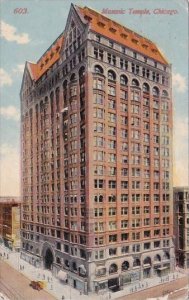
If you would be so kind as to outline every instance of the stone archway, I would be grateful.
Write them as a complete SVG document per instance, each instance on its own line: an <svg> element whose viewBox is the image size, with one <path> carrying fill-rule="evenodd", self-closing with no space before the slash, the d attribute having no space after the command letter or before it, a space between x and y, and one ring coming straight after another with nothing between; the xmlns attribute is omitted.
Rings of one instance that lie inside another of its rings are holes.
<svg viewBox="0 0 189 300"><path fill-rule="evenodd" d="M41 256L42 254L43 264L44 268L47 269L52 270L53 264L55 259L54 252L50 244L46 242L43 245L42 251Z"/></svg>
<svg viewBox="0 0 189 300"><path fill-rule="evenodd" d="M53 254L50 248L49 247L46 251L44 258L44 267L47 269L51 270L52 268L53 260L54 262Z"/></svg>

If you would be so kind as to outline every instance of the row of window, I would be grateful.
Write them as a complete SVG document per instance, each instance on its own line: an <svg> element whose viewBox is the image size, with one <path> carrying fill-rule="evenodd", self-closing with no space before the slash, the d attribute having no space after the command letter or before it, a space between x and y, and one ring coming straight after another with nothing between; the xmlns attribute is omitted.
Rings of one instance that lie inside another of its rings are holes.
<svg viewBox="0 0 189 300"><path fill-rule="evenodd" d="M162 235L163 236L168 236L170 233L169 228L163 228L162 230L158 229L146 231L150 233L147 234L146 232L146 238L150 238L150 236L154 236L154 237ZM118 234L113 234L109 235L108 242L111 243L115 243L120 241L118 240L124 241L128 241L129 237L128 233L123 233L119 236ZM104 235L102 236L95 237L95 245L104 245L105 243L105 239ZM134 250L133 248L133 252L138 252L142 251L142 248L140 244L138 244ZM138 226L132 226L135 227L140 227Z"/></svg>

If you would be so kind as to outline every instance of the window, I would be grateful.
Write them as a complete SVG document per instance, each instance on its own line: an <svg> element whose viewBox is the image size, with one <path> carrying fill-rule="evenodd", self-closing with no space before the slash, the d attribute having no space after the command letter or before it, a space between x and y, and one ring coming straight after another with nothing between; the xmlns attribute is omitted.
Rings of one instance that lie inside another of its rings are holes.
<svg viewBox="0 0 189 300"><path fill-rule="evenodd" d="M112 256L117 254L117 248L109 248L109 255Z"/></svg>
<svg viewBox="0 0 189 300"><path fill-rule="evenodd" d="M103 100L103 95L101 94L94 94L94 103L97 104L103 105L103 102L104 98Z"/></svg>
<svg viewBox="0 0 189 300"><path fill-rule="evenodd" d="M116 92L115 87L111 86L108 86L108 94L112 96L115 96L116 94Z"/></svg>
<svg viewBox="0 0 189 300"><path fill-rule="evenodd" d="M133 252L140 252L140 244L134 244L132 247Z"/></svg>
<svg viewBox="0 0 189 300"><path fill-rule="evenodd" d="M108 108L113 109L115 109L116 108L116 104L115 100L110 99L112 100L110 100L109 98L108 103Z"/></svg>
<svg viewBox="0 0 189 300"><path fill-rule="evenodd" d="M103 208L95 208L94 211L94 217L102 217L103 215Z"/></svg>
<svg viewBox="0 0 189 300"><path fill-rule="evenodd" d="M124 70L127 70L128 68L128 61L124 59L120 58L120 68ZM122 84L122 83L121 82L121 84Z"/></svg>
<svg viewBox="0 0 189 300"><path fill-rule="evenodd" d="M97 188L102 188L100 189L104 188L105 183L104 180L100 179L95 179L94 182L94 187Z"/></svg>
<svg viewBox="0 0 189 300"><path fill-rule="evenodd" d="M121 207L121 215L127 215L128 213L128 207Z"/></svg>
<svg viewBox="0 0 189 300"><path fill-rule="evenodd" d="M129 246L123 246L121 249L121 253L128 253L129 251Z"/></svg>
<svg viewBox="0 0 189 300"><path fill-rule="evenodd" d="M128 194L121 194L121 202L127 202L128 200Z"/></svg>
<svg viewBox="0 0 189 300"><path fill-rule="evenodd" d="M116 181L112 180L109 180L109 188L115 189L116 187Z"/></svg>
<svg viewBox="0 0 189 300"><path fill-rule="evenodd" d="M116 128L114 127L109 126L108 129L109 135L115 136L116 134Z"/></svg>
<svg viewBox="0 0 189 300"><path fill-rule="evenodd" d="M96 59L103 60L104 56L104 51L100 49L96 48L94 48L94 56ZM100 73L103 74L103 72L99 71L101 72L98 72L98 69L97 71L95 67L95 73ZM102 69L101 66L100 68Z"/></svg>
<svg viewBox="0 0 189 300"><path fill-rule="evenodd" d="M116 214L116 208L114 207L110 207L109 210L109 216L115 216Z"/></svg>
<svg viewBox="0 0 189 300"><path fill-rule="evenodd" d="M125 75L121 75L120 78L120 84L123 85L127 85L128 80L126 76Z"/></svg>
<svg viewBox="0 0 189 300"><path fill-rule="evenodd" d="M123 228L127 228L128 226L128 220L121 220L121 226L122 230Z"/></svg>
<svg viewBox="0 0 189 300"><path fill-rule="evenodd" d="M132 213L133 215L140 214L140 207L138 206L134 207L132 207Z"/></svg>
<svg viewBox="0 0 189 300"><path fill-rule="evenodd" d="M108 121L111 122L115 123L116 121L116 114L110 113L108 113Z"/></svg>
<svg viewBox="0 0 189 300"><path fill-rule="evenodd" d="M112 153L109 153L108 157L108 161L110 162L114 162L112 163L116 162L116 154Z"/></svg>
<svg viewBox="0 0 189 300"><path fill-rule="evenodd" d="M113 42L109 40L109 47L113 48L114 47L114 43Z"/></svg>
<svg viewBox="0 0 189 300"><path fill-rule="evenodd" d="M93 88L101 90L103 90L103 81L100 79L94 79L93 84Z"/></svg>
<svg viewBox="0 0 189 300"><path fill-rule="evenodd" d="M140 238L140 232L133 232L132 235L132 239L135 240L139 240Z"/></svg>
<svg viewBox="0 0 189 300"><path fill-rule="evenodd" d="M116 66L116 56L110 53L107 54L108 63L114 65L112 66ZM114 80L115 80L115 78L113 79L109 78L109 75L108 77L109 79Z"/></svg>
<svg viewBox="0 0 189 300"><path fill-rule="evenodd" d="M120 98L126 100L127 100L127 91L121 90L120 93Z"/></svg>
<svg viewBox="0 0 189 300"><path fill-rule="evenodd" d="M100 194L101 195L94 195L94 202L98 203L102 203L103 201L104 196Z"/></svg>
<svg viewBox="0 0 189 300"><path fill-rule="evenodd" d="M128 187L128 181L121 181L121 188L123 189L127 189Z"/></svg>
<svg viewBox="0 0 189 300"><path fill-rule="evenodd" d="M121 175L124 176L128 176L128 169L126 168L122 168L121 171Z"/></svg>
<svg viewBox="0 0 189 300"><path fill-rule="evenodd" d="M138 91L132 91L131 94L131 100L138 101L140 100L140 95Z"/></svg>
<svg viewBox="0 0 189 300"><path fill-rule="evenodd" d="M129 236L129 234L127 233L122 233L121 236L121 240L124 241L128 240Z"/></svg>
<svg viewBox="0 0 189 300"><path fill-rule="evenodd" d="M109 235L109 242L117 242L117 235L115 234L113 235Z"/></svg>
<svg viewBox="0 0 189 300"><path fill-rule="evenodd" d="M100 35L95 35L95 40L98 42L100 42Z"/></svg>

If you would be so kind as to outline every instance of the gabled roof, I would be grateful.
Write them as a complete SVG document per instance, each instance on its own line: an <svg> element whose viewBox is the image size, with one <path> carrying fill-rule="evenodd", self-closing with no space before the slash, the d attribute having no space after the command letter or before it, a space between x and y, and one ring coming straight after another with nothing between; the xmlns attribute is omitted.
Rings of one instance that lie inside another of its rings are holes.
<svg viewBox="0 0 189 300"><path fill-rule="evenodd" d="M157 46L151 41L129 29L112 20L92 9L87 7L83 8L75 5L76 10L80 13L83 18L88 22L91 30L104 36L112 40L130 48L163 64L169 64L165 58L161 53Z"/></svg>
<svg viewBox="0 0 189 300"><path fill-rule="evenodd" d="M36 64L34 63L28 62L27 65L30 73L33 80L37 81L60 57L60 51L62 47L64 38L62 33L49 48L37 62Z"/></svg>

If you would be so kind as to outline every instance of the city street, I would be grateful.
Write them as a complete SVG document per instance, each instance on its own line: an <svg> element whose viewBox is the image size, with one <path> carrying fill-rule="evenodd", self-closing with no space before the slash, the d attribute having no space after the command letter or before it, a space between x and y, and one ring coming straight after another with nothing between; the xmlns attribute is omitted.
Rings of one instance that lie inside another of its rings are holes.
<svg viewBox="0 0 189 300"><path fill-rule="evenodd" d="M28 279L23 275L14 269L1 259L0 262L0 291L2 291L4 295L5 295L11 300L27 300L25 299L32 300L50 300L57 299L45 291L41 290L42 291L37 291L33 289L33 288L29 286L30 282L30 280Z"/></svg>

